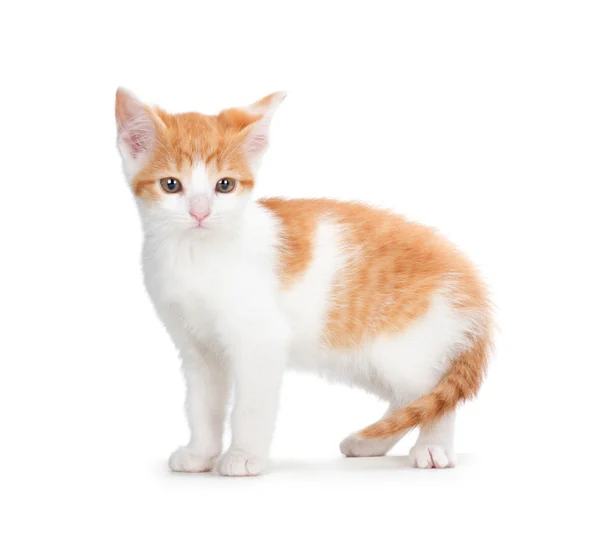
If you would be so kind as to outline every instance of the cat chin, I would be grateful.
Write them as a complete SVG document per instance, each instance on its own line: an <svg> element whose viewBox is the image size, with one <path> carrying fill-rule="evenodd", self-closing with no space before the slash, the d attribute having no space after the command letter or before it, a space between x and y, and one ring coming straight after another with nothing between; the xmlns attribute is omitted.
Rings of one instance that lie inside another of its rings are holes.
<svg viewBox="0 0 600 553"><path fill-rule="evenodd" d="M209 223L202 222L202 223L191 224L188 228L190 231L198 233L206 232L212 230L213 226Z"/></svg>

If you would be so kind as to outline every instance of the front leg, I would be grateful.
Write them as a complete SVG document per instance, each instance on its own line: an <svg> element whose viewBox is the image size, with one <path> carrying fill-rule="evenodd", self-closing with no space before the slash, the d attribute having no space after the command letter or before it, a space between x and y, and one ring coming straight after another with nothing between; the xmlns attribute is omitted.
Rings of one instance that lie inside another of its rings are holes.
<svg viewBox="0 0 600 553"><path fill-rule="evenodd" d="M231 417L232 441L230 448L219 461L218 470L224 476L248 476L260 474L265 468L274 430L282 375L287 355L287 341L281 327L270 332L268 327L256 325L263 331L260 337L245 336L243 343L233 348L232 363L232 376L234 381L235 399Z"/></svg>
<svg viewBox="0 0 600 553"><path fill-rule="evenodd" d="M228 378L226 367L221 363L213 352L207 351L201 353L194 350L182 351L182 369L186 382L186 413L190 430L190 440L187 446L182 446L171 455L169 465L172 471L193 472L206 472L212 470L222 450L222 441L226 408L228 397Z"/></svg>

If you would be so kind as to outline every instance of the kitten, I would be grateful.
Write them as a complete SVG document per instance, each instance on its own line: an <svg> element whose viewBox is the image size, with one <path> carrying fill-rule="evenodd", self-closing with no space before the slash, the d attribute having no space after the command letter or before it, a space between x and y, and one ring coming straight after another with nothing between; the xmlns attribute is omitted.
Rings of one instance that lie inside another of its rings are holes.
<svg viewBox="0 0 600 553"><path fill-rule="evenodd" d="M408 430L420 426L420 434L410 454L416 468L442 468L454 466L453 438L455 410L459 403L475 396L483 380L491 347L491 318L487 292L471 263L436 232L391 213L359 204L320 199L252 199L258 167L268 144L269 122L285 95L276 92L245 108L226 109L214 117L195 113L173 114L143 104L127 91L119 88L116 99L117 139L125 173L136 199L144 231L143 268L145 284L157 312L180 353L187 389L186 409L191 433L189 444L175 451L168 462L173 471L199 472L215 470L227 476L257 475L264 470L274 429L283 369L289 365L313 369L332 379L361 387L390 403L382 419L341 441L340 449L347 456L384 456ZM236 391L231 418L232 444L222 455L222 438L229 393Z"/></svg>

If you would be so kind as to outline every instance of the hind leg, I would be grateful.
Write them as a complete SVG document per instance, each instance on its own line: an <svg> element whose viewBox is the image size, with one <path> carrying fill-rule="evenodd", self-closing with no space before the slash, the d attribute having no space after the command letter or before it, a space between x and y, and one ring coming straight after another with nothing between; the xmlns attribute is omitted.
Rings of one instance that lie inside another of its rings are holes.
<svg viewBox="0 0 600 553"><path fill-rule="evenodd" d="M403 435L395 436L385 439L372 439L368 440L362 439L354 434L351 434L340 443L340 450L346 457L368 457L383 456L387 454L392 447L396 445ZM392 411L400 407L396 405L391 405L382 418L385 418Z"/></svg>
<svg viewBox="0 0 600 553"><path fill-rule="evenodd" d="M420 433L415 445L410 452L410 456L414 467L419 468L450 468L455 465L454 446L454 438L455 412L451 412L432 424L421 427Z"/></svg>

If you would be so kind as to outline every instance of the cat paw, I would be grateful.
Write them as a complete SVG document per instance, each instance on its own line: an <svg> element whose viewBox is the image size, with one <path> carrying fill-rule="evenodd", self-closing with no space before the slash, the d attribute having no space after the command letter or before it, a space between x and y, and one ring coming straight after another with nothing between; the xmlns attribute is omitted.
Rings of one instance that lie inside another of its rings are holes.
<svg viewBox="0 0 600 553"><path fill-rule="evenodd" d="M450 450L439 445L425 445L417 444L410 450L410 457L415 468L421 468L425 469L430 468L451 468L455 466L455 460L454 455Z"/></svg>
<svg viewBox="0 0 600 553"><path fill-rule="evenodd" d="M169 460L169 467L172 471L179 472L193 472L191 473L207 472L211 471L215 465L217 456L209 457L203 454L201 454L186 446L183 446L174 451Z"/></svg>
<svg viewBox="0 0 600 553"><path fill-rule="evenodd" d="M260 474L264 468L265 462L257 457L249 454L241 450L229 450L219 460L217 469L220 474L224 476L255 476Z"/></svg>
<svg viewBox="0 0 600 553"><path fill-rule="evenodd" d="M351 434L340 443L340 452L347 457L373 457L385 455L395 443L395 441L379 440L376 439L372 440L361 439L356 436Z"/></svg>

